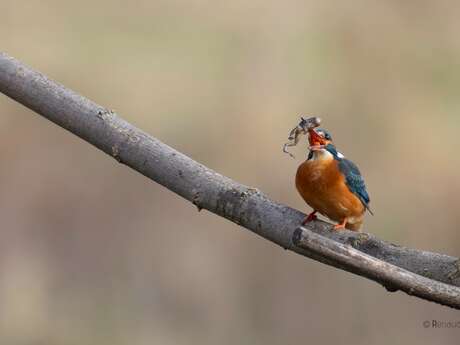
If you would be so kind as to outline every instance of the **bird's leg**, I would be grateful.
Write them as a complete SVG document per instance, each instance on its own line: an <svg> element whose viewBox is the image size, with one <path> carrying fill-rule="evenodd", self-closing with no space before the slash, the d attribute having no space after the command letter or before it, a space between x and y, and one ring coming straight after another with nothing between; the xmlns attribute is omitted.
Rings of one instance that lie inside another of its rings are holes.
<svg viewBox="0 0 460 345"><path fill-rule="evenodd" d="M302 225L304 225L314 220L317 220L317 216L316 215L317 211L315 210L312 212L306 217L305 218L302 222Z"/></svg>
<svg viewBox="0 0 460 345"><path fill-rule="evenodd" d="M344 218L342 222L342 223L337 224L332 228L337 231L340 230L345 229L345 227L347 223L347 218Z"/></svg>

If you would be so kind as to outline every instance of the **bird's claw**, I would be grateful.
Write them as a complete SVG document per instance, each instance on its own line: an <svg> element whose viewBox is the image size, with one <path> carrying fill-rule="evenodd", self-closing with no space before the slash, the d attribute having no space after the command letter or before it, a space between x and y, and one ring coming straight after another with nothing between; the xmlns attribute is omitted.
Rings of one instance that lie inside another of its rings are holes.
<svg viewBox="0 0 460 345"><path fill-rule="evenodd" d="M345 230L347 222L347 221L346 217L342 222L333 226L333 230L336 231Z"/></svg>
<svg viewBox="0 0 460 345"><path fill-rule="evenodd" d="M312 221L314 221L318 219L315 213L316 213L316 211L311 213L302 221L302 225L306 225L308 223Z"/></svg>

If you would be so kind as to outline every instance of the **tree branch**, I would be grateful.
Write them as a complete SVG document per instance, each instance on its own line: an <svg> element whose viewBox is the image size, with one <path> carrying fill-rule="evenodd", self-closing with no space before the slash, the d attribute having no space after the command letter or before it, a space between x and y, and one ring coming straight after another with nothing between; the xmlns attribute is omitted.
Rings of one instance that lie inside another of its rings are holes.
<svg viewBox="0 0 460 345"><path fill-rule="evenodd" d="M294 234L293 242L296 246L331 260L337 264L345 267L350 271L381 283L390 291L396 291L400 289L408 294L449 306L459 309L460 305L459 293L460 289L454 286L436 281L414 273L366 254L350 246L332 240L308 230L298 229Z"/></svg>
<svg viewBox="0 0 460 345"><path fill-rule="evenodd" d="M128 166L190 201L200 209L205 209L223 217L285 248L324 263L362 276L382 284L390 291L401 290L424 299L460 309L460 259L445 255L398 246L381 240L370 234L345 231L333 232L330 224L320 221L311 222L306 229L298 227L305 215L299 211L273 201L256 189L242 185L200 164L119 118L116 114L51 80L4 53L0 53L0 91L58 125L73 133Z"/></svg>

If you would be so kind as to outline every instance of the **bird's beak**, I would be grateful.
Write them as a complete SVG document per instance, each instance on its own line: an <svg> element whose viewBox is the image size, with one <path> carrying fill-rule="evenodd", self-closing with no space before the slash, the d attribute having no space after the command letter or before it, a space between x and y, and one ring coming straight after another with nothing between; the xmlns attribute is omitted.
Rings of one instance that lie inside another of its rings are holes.
<svg viewBox="0 0 460 345"><path fill-rule="evenodd" d="M327 141L321 136L313 129L310 129L308 130L309 134L309 138L310 150L314 151L317 150L323 149L326 144L327 146Z"/></svg>

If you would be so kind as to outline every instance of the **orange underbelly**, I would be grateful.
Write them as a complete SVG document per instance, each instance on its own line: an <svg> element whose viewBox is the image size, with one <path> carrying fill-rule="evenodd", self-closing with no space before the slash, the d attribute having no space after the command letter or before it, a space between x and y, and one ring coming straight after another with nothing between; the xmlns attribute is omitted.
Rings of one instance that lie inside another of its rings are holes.
<svg viewBox="0 0 460 345"><path fill-rule="evenodd" d="M344 177L340 172L336 160L324 161L320 161L310 160L303 163L299 166L296 176L296 187L302 197L309 206L336 222L341 222L344 218L348 218L350 225L362 223L363 216L365 209L361 202L349 189L345 183Z"/></svg>

